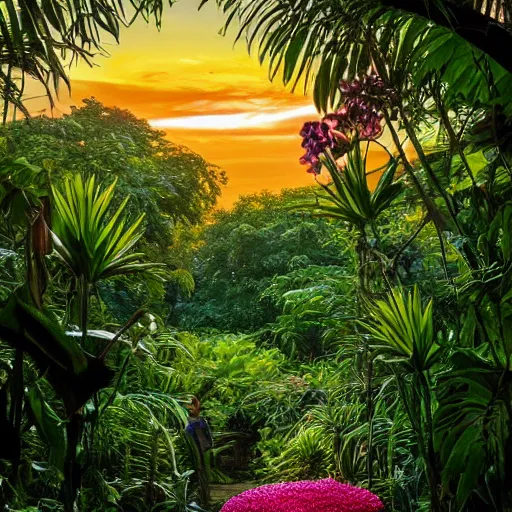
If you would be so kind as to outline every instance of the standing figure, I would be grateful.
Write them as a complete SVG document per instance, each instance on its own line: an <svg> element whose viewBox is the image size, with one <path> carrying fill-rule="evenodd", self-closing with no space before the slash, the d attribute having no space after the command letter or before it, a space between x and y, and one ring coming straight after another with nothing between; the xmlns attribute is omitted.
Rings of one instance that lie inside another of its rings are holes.
<svg viewBox="0 0 512 512"><path fill-rule="evenodd" d="M188 422L185 430L187 435L191 437L198 451L198 457L197 472L199 487L199 497L202 506L207 506L209 501L210 494L209 483L209 458L204 455L213 447L213 440L211 431L205 419L200 417L200 401L193 395L190 404L186 406L189 412Z"/></svg>
<svg viewBox="0 0 512 512"><path fill-rule="evenodd" d="M213 441L211 431L205 419L200 417L200 402L194 395L191 400L191 404L187 406L189 413L188 423L185 432L193 438L201 453L204 453L211 449L213 445Z"/></svg>

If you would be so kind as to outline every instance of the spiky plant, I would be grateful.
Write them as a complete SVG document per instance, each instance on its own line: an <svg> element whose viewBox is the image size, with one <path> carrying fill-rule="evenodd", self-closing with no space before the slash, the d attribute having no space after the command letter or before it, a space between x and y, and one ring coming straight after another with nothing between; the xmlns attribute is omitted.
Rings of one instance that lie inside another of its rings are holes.
<svg viewBox="0 0 512 512"><path fill-rule="evenodd" d="M97 185L94 175L84 181L80 174L76 174L73 179L69 179L64 182L63 190L56 186L52 186L54 207L52 236L57 254L74 276L74 286L70 311L79 311L75 316L79 318L80 327L85 337L87 328L86 321L88 314L91 287L101 280L112 277L154 270L161 265L141 262L145 254L131 251L143 235L142 225L144 213L132 222L124 211L130 197L125 198L116 210L112 210L111 206L115 196L116 179L108 186L101 184Z"/></svg>

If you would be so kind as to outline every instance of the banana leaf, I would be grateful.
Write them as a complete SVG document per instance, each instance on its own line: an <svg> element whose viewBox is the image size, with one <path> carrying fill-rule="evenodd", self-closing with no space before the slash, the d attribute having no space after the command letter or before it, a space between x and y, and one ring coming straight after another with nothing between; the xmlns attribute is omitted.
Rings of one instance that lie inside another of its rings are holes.
<svg viewBox="0 0 512 512"><path fill-rule="evenodd" d="M41 373L45 375L57 394L62 398L67 414L71 415L83 406L92 395L104 387L108 386L114 374L113 370L106 367L103 362L84 352L80 346L74 338L66 336L59 324L49 317L23 301L14 293L7 305L0 313L0 338L13 347L21 349L33 359Z"/></svg>

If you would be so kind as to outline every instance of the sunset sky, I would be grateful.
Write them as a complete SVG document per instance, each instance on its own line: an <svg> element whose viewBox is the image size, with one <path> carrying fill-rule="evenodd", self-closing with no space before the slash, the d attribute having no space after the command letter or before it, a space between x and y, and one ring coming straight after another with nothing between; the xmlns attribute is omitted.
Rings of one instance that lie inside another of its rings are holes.
<svg viewBox="0 0 512 512"><path fill-rule="evenodd" d="M234 34L230 33L225 37L218 34L224 19L216 10L215 2L208 3L201 11L197 11L198 0L179 0L173 7L166 10L161 31L141 21L122 32L121 44L109 46L110 58L97 58L97 66L90 68L83 63L71 70L72 97L63 88L54 116L67 111L70 104L79 104L83 98L94 96L107 105L130 109L135 115L149 120L152 125L165 130L172 141L189 147L209 161L222 167L228 173L229 183L222 194L221 205L229 207L239 195L267 189L278 192L281 188L312 184L312 178L298 162L301 153L299 131L303 122L317 117L312 99L297 92L293 95L283 87L278 79L273 83L269 83L266 66L260 66L255 56L248 57L243 41L233 47ZM377 153L372 160L379 165L383 155ZM38 100L31 105L33 112L41 108Z"/></svg>

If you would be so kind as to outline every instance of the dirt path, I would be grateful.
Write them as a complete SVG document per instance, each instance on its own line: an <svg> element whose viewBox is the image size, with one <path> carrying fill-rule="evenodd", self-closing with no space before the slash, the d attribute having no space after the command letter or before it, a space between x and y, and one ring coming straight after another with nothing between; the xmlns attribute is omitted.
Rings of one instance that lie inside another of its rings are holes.
<svg viewBox="0 0 512 512"><path fill-rule="evenodd" d="M239 494L245 491L253 488L258 486L260 484L253 482L241 482L243 483L225 484L212 484L210 487L210 501L213 503L222 503L226 501L230 498Z"/></svg>

